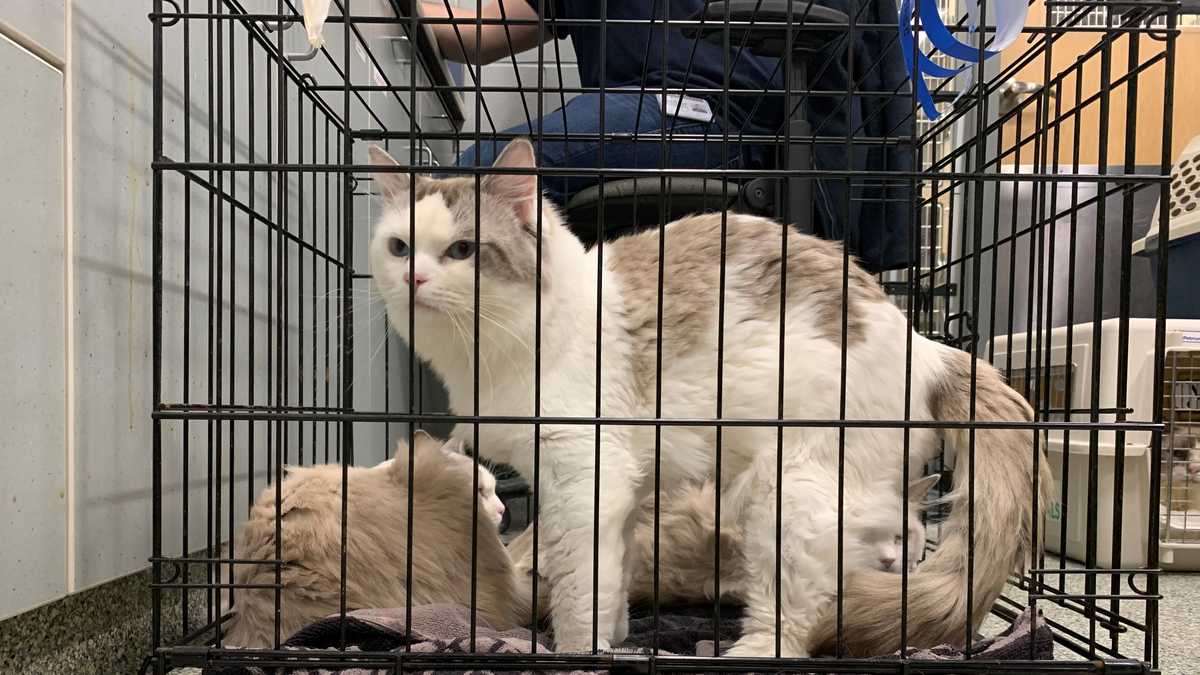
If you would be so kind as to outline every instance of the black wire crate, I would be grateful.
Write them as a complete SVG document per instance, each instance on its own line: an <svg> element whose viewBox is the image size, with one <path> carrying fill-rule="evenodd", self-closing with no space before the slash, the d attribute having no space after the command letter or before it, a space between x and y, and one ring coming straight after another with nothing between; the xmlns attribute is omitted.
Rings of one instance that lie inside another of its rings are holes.
<svg viewBox="0 0 1200 675"><path fill-rule="evenodd" d="M204 673L578 670L712 672L1159 672L1160 542L1160 538L1162 481L1189 471L1165 360L1184 325L1168 305L1168 259L1134 256L1135 240L1169 230L1171 170L1185 139L1173 133L1178 25L1195 19L1174 2L1034 2L1015 42L995 51L997 3L781 0L618 3L334 0L326 22L306 36L304 9L294 0L153 0L154 66L153 640L146 669L202 668Z"/></svg>

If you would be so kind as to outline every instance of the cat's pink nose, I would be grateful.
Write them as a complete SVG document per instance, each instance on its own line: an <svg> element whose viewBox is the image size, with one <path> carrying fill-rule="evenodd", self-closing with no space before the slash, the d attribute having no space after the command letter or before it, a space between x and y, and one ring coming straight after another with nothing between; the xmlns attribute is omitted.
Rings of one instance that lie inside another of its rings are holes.
<svg viewBox="0 0 1200 675"><path fill-rule="evenodd" d="M880 558L880 562L882 570L890 570L895 562L895 558Z"/></svg>
<svg viewBox="0 0 1200 675"><path fill-rule="evenodd" d="M497 505L496 509L498 514L503 515L506 509L505 504L501 503Z"/></svg>
<svg viewBox="0 0 1200 675"><path fill-rule="evenodd" d="M427 281L427 278L423 275L417 272L410 281L410 274L406 271L403 276L405 282L418 288L421 285Z"/></svg>

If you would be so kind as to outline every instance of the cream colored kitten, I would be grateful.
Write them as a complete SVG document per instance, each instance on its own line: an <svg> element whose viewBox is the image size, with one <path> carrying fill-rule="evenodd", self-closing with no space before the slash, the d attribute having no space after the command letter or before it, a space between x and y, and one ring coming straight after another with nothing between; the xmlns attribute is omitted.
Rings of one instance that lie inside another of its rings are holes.
<svg viewBox="0 0 1200 675"><path fill-rule="evenodd" d="M878 497L865 499L856 508L848 510L845 528L845 537L866 549L860 553L859 560L869 566L876 565L880 570L900 574L904 568L903 552L904 548L904 536L898 529L902 516L900 495L881 492ZM925 526L920 517L924 507L924 500L927 494L940 480L940 474L932 474L910 482L908 494L908 572L915 572L925 552L926 542Z"/></svg>
<svg viewBox="0 0 1200 675"><path fill-rule="evenodd" d="M282 483L278 511L282 536L276 553L276 485L267 487L253 506L234 550L238 559L267 560L282 559L280 640L285 640L309 622L340 611L342 530L341 526L343 469L339 464L291 468ZM451 603L470 606L472 517L472 464L456 441L445 444L419 432L413 446L412 604ZM401 442L394 459L371 468L349 467L347 476L346 579L346 609L405 606L409 483L407 447ZM496 508L480 498L477 556L478 606L479 617L498 629L514 628L529 618L528 576L518 576L494 527ZM275 641L275 590L271 588L236 588L234 613L225 642L231 646L270 647ZM234 583L268 586L276 583L275 566L265 563L236 565ZM480 489L488 485L481 471Z"/></svg>
<svg viewBox="0 0 1200 675"><path fill-rule="evenodd" d="M498 527L502 521L506 508L503 502L497 495L496 490L497 481L492 473L484 464L480 463L478 467L478 483L479 503L484 508L489 520ZM469 456L456 452L447 454L454 461L464 461L469 464L473 464L473 459ZM376 467L389 466L393 463L395 458L390 458L379 463Z"/></svg>
<svg viewBox="0 0 1200 675"><path fill-rule="evenodd" d="M689 484L664 494L660 501L659 528L659 602L665 604L710 601L715 597L713 546L715 535L715 484L710 480L701 485ZM898 531L902 515L900 494L885 494L878 498L847 506L844 530L845 569L872 567L899 574L902 570L903 535ZM635 527L630 555L630 602L649 604L654 600L653 580L654 540L653 499L643 502ZM742 531L735 525L722 526L720 537L721 596L723 600L743 601L745 579ZM920 517L925 496L941 477L935 473L910 483L908 522L909 570L914 572L923 556L926 542L925 529ZM532 574L532 528L528 528L507 545L519 574ZM543 613L548 605L549 586L543 577L539 582L539 608Z"/></svg>

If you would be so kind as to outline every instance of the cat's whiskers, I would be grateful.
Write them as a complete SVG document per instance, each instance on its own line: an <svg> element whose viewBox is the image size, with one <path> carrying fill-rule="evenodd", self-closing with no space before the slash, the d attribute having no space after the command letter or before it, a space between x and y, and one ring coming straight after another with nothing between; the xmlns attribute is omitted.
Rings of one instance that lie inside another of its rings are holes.
<svg viewBox="0 0 1200 675"><path fill-rule="evenodd" d="M497 351L504 354L512 368L511 373L514 373L524 381L528 381L529 378L525 375L526 370L519 365L511 352L500 342L500 338L489 332L484 334L481 330L481 334L486 335L494 344ZM494 320L486 316L481 313L481 317L490 322L504 328Z"/></svg>
<svg viewBox="0 0 1200 675"><path fill-rule="evenodd" d="M502 311L513 309L515 305L508 296L495 293L491 293L481 290L479 294L479 307L480 315L489 320L499 328L507 333L532 356L533 350L526 340L519 335L512 326L503 320Z"/></svg>
<svg viewBox="0 0 1200 675"><path fill-rule="evenodd" d="M391 329L390 325L385 322L383 334L378 346L373 351L368 360L368 365L372 364L377 356L378 356L380 351L387 343Z"/></svg>
<svg viewBox="0 0 1200 675"><path fill-rule="evenodd" d="M367 347L372 350L368 360L368 366L372 364L386 346L389 336L396 331L386 319L388 312L388 300L399 297L408 298L408 291L403 289L397 289L391 292L384 292L379 290L373 285L367 289L351 289L351 293L367 296L367 306L370 313L367 320L367 324L372 324L380 319L384 319L384 329L383 334L375 348ZM335 320L342 321L345 315L344 311L340 311L328 322L323 324L328 325ZM375 297L381 300L377 309L372 307ZM351 386L357 383L356 378L352 377ZM354 349L352 345L349 351L352 356ZM316 327L311 332L316 333Z"/></svg>
<svg viewBox="0 0 1200 675"><path fill-rule="evenodd" d="M474 353L471 347L471 342L468 338L466 328L459 323L459 317L452 311L448 311L447 314L450 318L457 332L463 340L465 356L469 367L474 368ZM489 385L489 400L494 400L494 392L495 378L489 364L489 359L484 358L479 361L486 372ZM470 317L464 314L462 320L466 320Z"/></svg>
<svg viewBox="0 0 1200 675"><path fill-rule="evenodd" d="M506 333L531 356L533 355L533 349L513 330L509 326L502 322L499 318L489 314L480 306L480 317L488 321L495 326Z"/></svg>
<svg viewBox="0 0 1200 675"><path fill-rule="evenodd" d="M297 329L297 334L310 335L315 335L324 329L340 326L345 317L345 309L340 302L327 320L319 320L312 322L310 328ZM357 296L366 298L369 307L372 296L384 299L384 306L382 312L373 312L369 321L374 321L387 313L387 302L391 296L378 291L373 287L366 289L351 289L351 294ZM341 289L332 289L323 294L300 296L304 299L311 300L315 299L327 302L332 299L340 299ZM320 307L316 312L320 314Z"/></svg>
<svg viewBox="0 0 1200 675"><path fill-rule="evenodd" d="M301 293L298 297L304 300L325 300L342 295L342 289L340 286L327 289L325 292L313 294ZM360 295L373 294L378 293L373 284L367 289L351 288L349 293Z"/></svg>
<svg viewBox="0 0 1200 675"><path fill-rule="evenodd" d="M463 344L463 355L469 362L472 358L472 354L468 340L463 327L459 325L458 321L454 313L448 312L446 315L454 331L455 336L461 340Z"/></svg>

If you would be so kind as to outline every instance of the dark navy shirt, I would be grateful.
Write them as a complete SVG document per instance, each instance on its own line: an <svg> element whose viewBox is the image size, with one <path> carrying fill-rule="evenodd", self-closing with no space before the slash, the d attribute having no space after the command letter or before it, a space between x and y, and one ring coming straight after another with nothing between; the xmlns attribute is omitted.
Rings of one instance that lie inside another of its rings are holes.
<svg viewBox="0 0 1200 675"><path fill-rule="evenodd" d="M630 87L651 90L665 86L675 88L724 89L724 70L726 59L731 65L729 88L749 90L782 89L782 68L777 66L778 59L755 56L747 49L739 51L734 40L727 59L722 44L706 40L694 40L684 36L681 27L672 27L664 32L662 21L668 11L670 20L691 19L705 7L705 0L551 0L544 0L549 19L600 19L602 15L609 20L656 20L652 27L649 23L638 25L608 24L603 32L599 24L557 26L558 37L571 37L576 55L582 84L591 87ZM773 134L782 123L783 105L780 96L730 95L728 123L733 131L740 129L748 117L755 121L747 130L768 130ZM708 100L718 120L723 117L723 102L720 94L695 95ZM540 0L528 0L536 10Z"/></svg>

